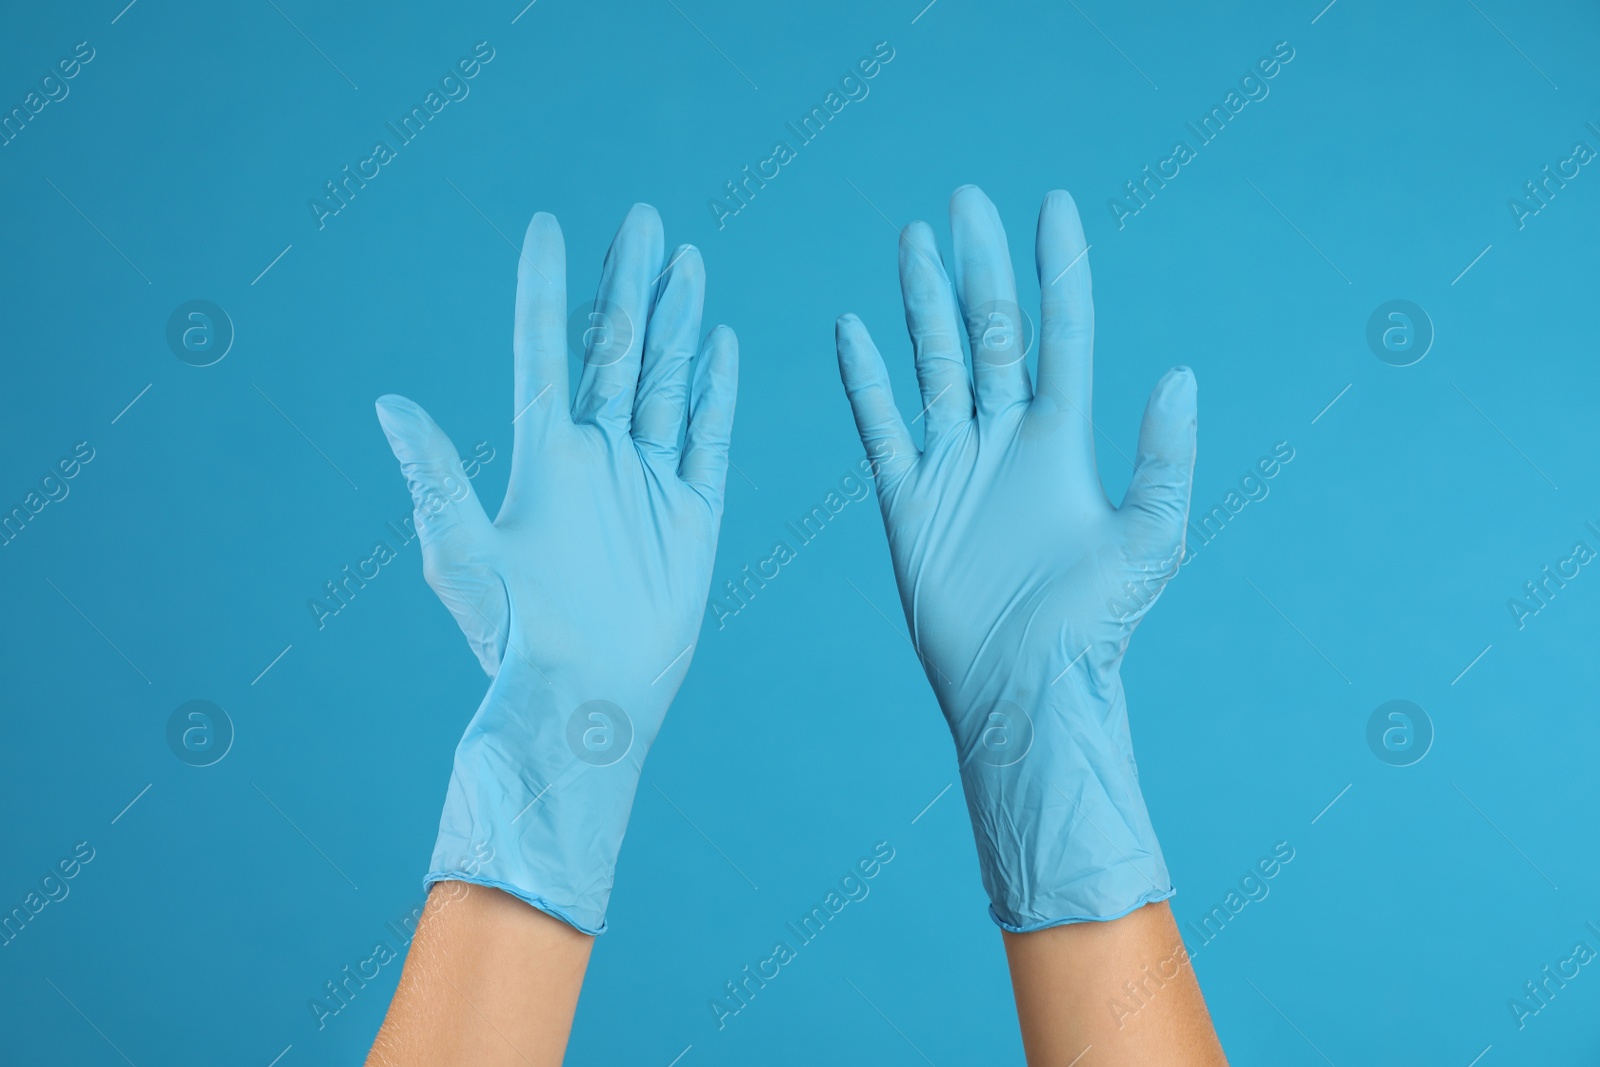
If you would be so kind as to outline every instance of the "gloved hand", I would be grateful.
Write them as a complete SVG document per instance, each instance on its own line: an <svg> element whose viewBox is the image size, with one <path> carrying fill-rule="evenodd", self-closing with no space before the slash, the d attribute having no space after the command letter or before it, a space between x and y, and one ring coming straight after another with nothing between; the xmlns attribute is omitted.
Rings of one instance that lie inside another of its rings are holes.
<svg viewBox="0 0 1600 1067"><path fill-rule="evenodd" d="M425 578L454 616L492 681L457 750L427 884L452 879L497 887L589 934L603 933L614 868L646 753L687 670L704 613L721 514L736 391L737 347L733 331L720 326L699 342L705 275L699 252L686 245L665 260L661 222L653 207L636 204L618 231L604 265L576 397L569 402L564 242L554 216L538 213L529 224L519 264L514 337L513 453L506 496L496 520L489 521L449 439L419 406L401 396L381 396L376 411L413 496Z"/></svg>
<svg viewBox="0 0 1600 1067"><path fill-rule="evenodd" d="M900 237L900 276L924 407L925 444L919 453L895 405L883 361L859 318L846 314L836 325L840 371L863 443L875 462L877 489L899 591L915 646L951 729L994 920L1009 931L1026 932L1068 922L1113 919L1174 892L1140 792L1119 670L1131 634L1182 559L1195 449L1197 386L1188 368L1174 368L1155 386L1144 415L1133 479L1120 508L1112 506L1098 479L1091 411L1093 316L1085 239L1073 200L1064 191L1049 194L1040 213L1036 256L1042 294L1037 393L1031 388L1025 360L1028 343L1004 231L994 206L977 187L966 186L951 201L955 283L972 356L971 380L959 341L963 327L930 227L913 222Z"/></svg>

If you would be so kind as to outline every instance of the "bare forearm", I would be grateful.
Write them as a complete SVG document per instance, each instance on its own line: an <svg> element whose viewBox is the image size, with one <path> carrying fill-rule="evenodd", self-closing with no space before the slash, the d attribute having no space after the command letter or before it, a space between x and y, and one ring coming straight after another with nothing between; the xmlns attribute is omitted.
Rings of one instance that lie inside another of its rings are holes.
<svg viewBox="0 0 1600 1067"><path fill-rule="evenodd" d="M434 885L390 1008L367 1061L368 1067L445 1067L449 1065L543 1067L561 1064L593 938L495 889L450 880Z"/></svg>
<svg viewBox="0 0 1600 1067"><path fill-rule="evenodd" d="M1004 934L1024 1044L1030 1067L1123 1067L1226 1067L1226 1058L1217 1039L1198 984L1167 903L1146 905L1114 921L1073 923L1027 934Z"/></svg>

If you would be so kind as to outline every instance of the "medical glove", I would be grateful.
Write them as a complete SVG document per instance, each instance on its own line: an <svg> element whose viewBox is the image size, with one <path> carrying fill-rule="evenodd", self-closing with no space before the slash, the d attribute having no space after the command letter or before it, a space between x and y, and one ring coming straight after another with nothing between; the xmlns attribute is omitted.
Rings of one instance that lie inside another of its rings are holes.
<svg viewBox="0 0 1600 1067"><path fill-rule="evenodd" d="M636 204L613 240L584 334L584 363L574 397L568 387L568 314L563 237L554 216L538 213L529 224L519 261L513 345L513 450L507 490L498 516L490 522L448 437L418 405L398 395L378 399L377 414L411 490L426 579L455 618L492 682L457 749L427 884L453 879L499 888L591 935L603 932L617 857L645 757L688 667L704 612L720 521L736 390L737 348L733 331L719 326L700 341L705 272L699 252L687 245L664 257L661 221L653 208Z"/></svg>
<svg viewBox="0 0 1600 1067"><path fill-rule="evenodd" d="M1041 292L1037 390L1026 367L1032 325L1019 306L1006 238L996 209L980 189L967 185L952 196L954 296L930 227L914 222L901 235L899 261L904 304L922 396L923 446L918 450L894 401L884 363L860 319L846 314L836 325L840 370L863 444L871 458L897 584L910 632L954 739L992 916L1005 930L1025 932L1070 922L1113 919L1174 892L1139 786L1119 668L1131 635L1182 560L1195 450L1197 385L1188 368L1170 370L1157 384L1146 407L1130 486L1120 507L1111 505L1097 474L1091 407L1093 317L1087 246L1075 204L1064 191L1047 196L1038 223L1036 258ZM970 352L971 374L959 339L965 334Z"/></svg>

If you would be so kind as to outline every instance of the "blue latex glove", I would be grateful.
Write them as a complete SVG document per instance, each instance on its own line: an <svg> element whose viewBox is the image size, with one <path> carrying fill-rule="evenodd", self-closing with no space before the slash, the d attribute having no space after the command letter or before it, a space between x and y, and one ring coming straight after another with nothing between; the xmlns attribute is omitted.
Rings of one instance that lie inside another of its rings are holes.
<svg viewBox="0 0 1600 1067"><path fill-rule="evenodd" d="M458 747L427 883L453 879L497 887L589 934L603 933L613 873L645 755L686 672L704 613L721 514L736 391L737 347L732 330L719 326L699 342L705 275L699 252L686 245L665 260L661 223L653 208L637 204L626 217L606 257L576 397L569 402L564 240L554 217L537 213L528 227L519 264L514 333L513 453L506 496L496 520L489 521L449 439L420 407L401 396L382 396L376 411L412 493L425 577L456 619L492 682Z"/></svg>
<svg viewBox="0 0 1600 1067"><path fill-rule="evenodd" d="M1085 239L1073 200L1063 191L1047 196L1038 225L1037 264L1042 294L1037 393L1029 386L1025 334L1005 234L994 206L977 187L966 186L951 201L957 307L930 227L913 222L900 237L900 275L924 407L925 444L919 453L896 407L882 360L860 319L846 314L836 326L840 369L863 443L877 464L877 488L897 582L911 634L955 740L992 916L1003 928L1020 933L1069 922L1113 919L1174 892L1140 791L1119 670L1131 633L1181 561L1195 454L1196 385L1188 368L1173 369L1155 386L1144 415L1133 479L1120 509L1109 502L1097 474L1091 413L1093 314ZM970 377L959 338L965 332L973 356Z"/></svg>

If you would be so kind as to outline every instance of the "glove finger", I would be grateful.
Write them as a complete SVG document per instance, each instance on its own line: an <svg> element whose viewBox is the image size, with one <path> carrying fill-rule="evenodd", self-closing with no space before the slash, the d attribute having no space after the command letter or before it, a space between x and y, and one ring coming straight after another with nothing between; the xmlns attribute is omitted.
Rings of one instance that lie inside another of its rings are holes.
<svg viewBox="0 0 1600 1067"><path fill-rule="evenodd" d="M590 422L618 438L629 431L641 365L644 338L663 262L663 238L661 221L653 206L635 203L619 228L606 257L589 327L585 333L584 365L573 404L573 422Z"/></svg>
<svg viewBox="0 0 1600 1067"><path fill-rule="evenodd" d="M1036 240L1036 261L1041 291L1041 319L1039 335L1038 394L1073 416L1066 423L1073 428L1072 444L1090 466L1093 462L1092 396L1094 315L1088 248L1076 204L1068 193L1058 190L1048 194L1041 209Z"/></svg>
<svg viewBox="0 0 1600 1067"><path fill-rule="evenodd" d="M1179 366L1169 371L1156 385L1147 404L1138 441L1135 471L1120 510L1132 527L1136 552L1147 563L1156 564L1172 559L1183 546L1190 503L1197 434L1197 385L1191 369Z"/></svg>
<svg viewBox="0 0 1600 1067"><path fill-rule="evenodd" d="M995 206L979 188L968 184L952 195L950 210L953 238L956 291L959 295L971 349L977 411L980 419L1031 399L1032 391L1026 366L1025 323L1017 298L1016 285L1004 229Z"/></svg>
<svg viewBox="0 0 1600 1067"><path fill-rule="evenodd" d="M700 494L720 518L722 509L737 391L738 365L737 339L732 329L719 325L707 336L695 363L687 429L680 470L680 479Z"/></svg>
<svg viewBox="0 0 1600 1067"><path fill-rule="evenodd" d="M852 313L840 317L836 324L836 343L841 378L850 403L862 444L878 473L880 486L899 477L919 455L895 403L888 374L881 356L862 321Z"/></svg>
<svg viewBox="0 0 1600 1067"><path fill-rule="evenodd" d="M693 360L700 332L705 283L704 266L698 249L685 244L673 253L647 328L640 379L632 419L632 435L645 458L659 460L667 470L676 470L679 462L679 439L685 424Z"/></svg>
<svg viewBox="0 0 1600 1067"><path fill-rule="evenodd" d="M568 371L565 251L562 230L553 215L539 211L530 221L519 260L513 338L514 368L513 413L513 445L511 469L501 513L513 512L521 487L535 467L539 440L554 423L566 424L571 420Z"/></svg>
<svg viewBox="0 0 1600 1067"><path fill-rule="evenodd" d="M519 259L513 339L514 361L514 455L525 450L526 427L557 414L564 416L568 411L567 322L564 238L556 218L549 213L539 212L530 220Z"/></svg>
<svg viewBox="0 0 1600 1067"><path fill-rule="evenodd" d="M504 588L488 557L494 532L451 441L421 407L404 397L391 394L380 397L375 406L378 418L404 475L413 500L415 526L422 553L425 579L451 612L488 674L495 675L504 649L509 609Z"/></svg>
<svg viewBox="0 0 1600 1067"><path fill-rule="evenodd" d="M908 330L913 343L917 373L922 396L925 444L946 429L972 419L973 399L968 369L961 343L960 321L950 282L942 264L932 229L925 222L913 222L902 232L899 247L900 277Z"/></svg>

